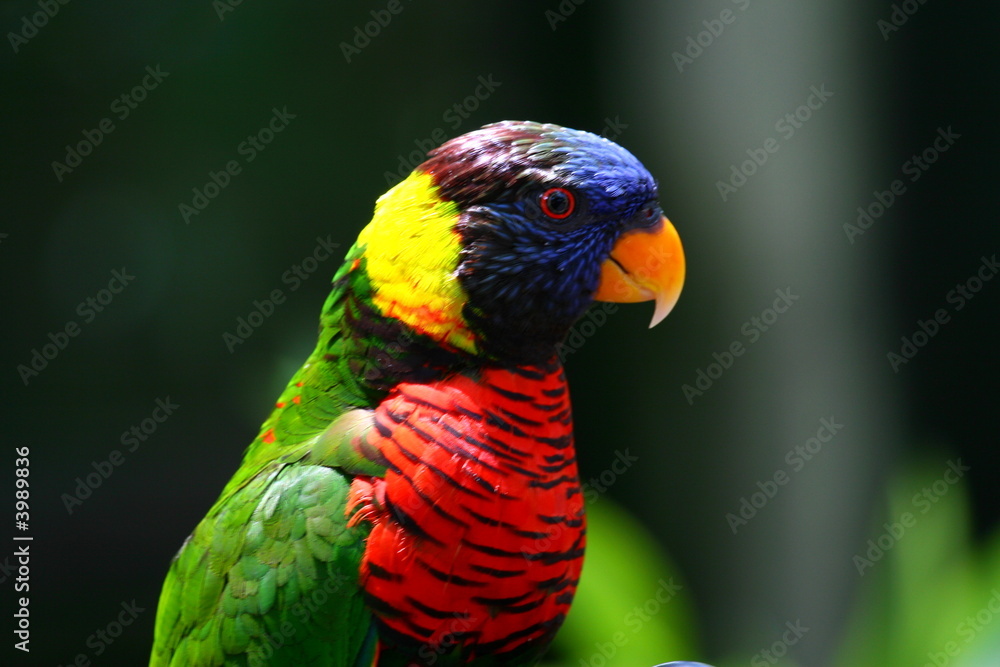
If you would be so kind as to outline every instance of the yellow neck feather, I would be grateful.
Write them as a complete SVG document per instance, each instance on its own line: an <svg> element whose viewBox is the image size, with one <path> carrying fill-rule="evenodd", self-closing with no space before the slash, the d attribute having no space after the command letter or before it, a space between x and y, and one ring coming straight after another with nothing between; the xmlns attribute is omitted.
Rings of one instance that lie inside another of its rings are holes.
<svg viewBox="0 0 1000 667"><path fill-rule="evenodd" d="M373 301L384 315L394 317L437 341L471 353L476 353L474 338L462 316L462 308L468 298L455 275L460 249L460 236L453 230L460 214L455 203L440 200L431 175L415 172L378 199L373 218L358 237L358 244L364 247L365 266L374 293Z"/></svg>

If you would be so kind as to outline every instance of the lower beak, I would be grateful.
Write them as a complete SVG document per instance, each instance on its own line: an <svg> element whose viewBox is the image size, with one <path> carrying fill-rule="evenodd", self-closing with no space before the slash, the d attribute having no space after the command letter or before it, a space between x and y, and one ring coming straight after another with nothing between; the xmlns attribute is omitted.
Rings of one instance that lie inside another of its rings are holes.
<svg viewBox="0 0 1000 667"><path fill-rule="evenodd" d="M650 328L662 321L670 312L678 300L685 278L685 258L679 237L672 223L664 216L656 226L650 229L637 229L626 232L619 238L601 267L601 278L593 298L599 301L630 303L655 300L656 305Z"/></svg>

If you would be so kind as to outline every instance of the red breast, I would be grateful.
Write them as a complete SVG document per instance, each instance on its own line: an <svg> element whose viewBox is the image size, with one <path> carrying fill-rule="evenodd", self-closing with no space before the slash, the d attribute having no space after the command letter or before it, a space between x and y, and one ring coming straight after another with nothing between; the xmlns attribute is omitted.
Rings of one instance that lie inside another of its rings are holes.
<svg viewBox="0 0 1000 667"><path fill-rule="evenodd" d="M584 506L576 467L569 396L562 368L555 363L549 368L486 369L477 378L459 374L430 385L402 384L379 406L368 441L390 462L385 478L357 478L352 485L351 510L358 508L353 520L368 520L373 524L361 570L362 585L387 641L444 652L461 643L467 656L501 653L529 644L548 643L568 611L579 578L585 540Z"/></svg>

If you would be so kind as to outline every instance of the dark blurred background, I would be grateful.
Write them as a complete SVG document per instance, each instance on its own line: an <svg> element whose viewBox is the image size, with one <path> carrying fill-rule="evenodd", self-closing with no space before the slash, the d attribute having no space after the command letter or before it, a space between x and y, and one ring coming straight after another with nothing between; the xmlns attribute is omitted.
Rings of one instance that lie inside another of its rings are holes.
<svg viewBox="0 0 1000 667"><path fill-rule="evenodd" d="M0 266L4 298L3 399L5 498L13 498L15 447L30 447L31 654L13 651L18 664L68 664L83 653L96 664L141 665L147 658L157 597L169 560L228 480L284 383L312 348L318 314L339 259L303 263L323 238L344 254L370 215L374 200L416 163L410 154L494 120L533 119L603 133L635 153L660 181L663 205L685 242L689 268L686 288L673 315L649 332L650 305L622 307L602 326L585 329L569 357L582 476L607 486L599 519L590 540L634 517L651 557L684 586L687 655L642 656L646 664L684 657L729 664L774 664L765 654L797 620L810 631L772 653L786 664L835 665L872 579L895 570L855 562L904 510L918 517L905 539L967 543L972 553L992 543L1000 516L996 425L998 280L992 258L998 250L997 5L983 2L815 3L715 0L711 2L315 3L88 3L8 0L1 4L4 150ZM902 478L903 507L887 507L889 489L916 461L949 497L968 493L972 524L930 537L916 486ZM553 664L630 664L600 651L624 620L598 614L585 647L557 647ZM222 337L276 288L287 298L232 352ZM583 582L612 581L635 562L624 542L615 561L591 561ZM142 610L112 643L93 638L132 600ZM124 434L154 415L158 400L177 405L163 422L148 421L141 440ZM981 607L991 591L981 571L966 584ZM231 160L241 168L221 189L210 185ZM623 473L607 473L624 450L639 461ZM958 459L970 469L956 485L944 473ZM76 489L99 469L113 471L95 489ZM821 419L842 426L817 449ZM247 145L279 113L281 131ZM8 559L0 576L5 592L15 583ZM659 586L655 575L639 587L650 598ZM943 616L946 640L961 619ZM981 665L966 651L949 663ZM316 270L287 280L296 265Z"/></svg>

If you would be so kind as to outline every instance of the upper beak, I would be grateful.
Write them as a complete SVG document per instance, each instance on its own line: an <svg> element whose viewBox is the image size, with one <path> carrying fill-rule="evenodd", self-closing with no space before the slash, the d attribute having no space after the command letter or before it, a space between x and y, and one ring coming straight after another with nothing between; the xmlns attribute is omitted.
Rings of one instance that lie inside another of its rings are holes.
<svg viewBox="0 0 1000 667"><path fill-rule="evenodd" d="M654 228L630 230L621 236L602 265L600 282L594 296L596 300L614 302L639 302L655 299L656 305L650 328L662 321L676 304L683 286L685 275L685 258L679 237L672 223L664 216Z"/></svg>

